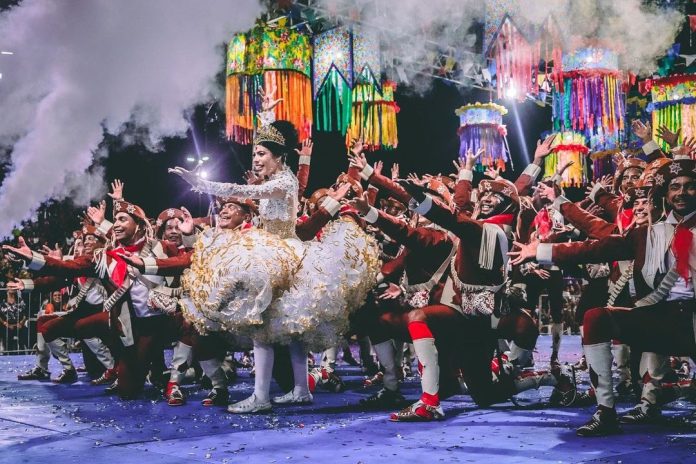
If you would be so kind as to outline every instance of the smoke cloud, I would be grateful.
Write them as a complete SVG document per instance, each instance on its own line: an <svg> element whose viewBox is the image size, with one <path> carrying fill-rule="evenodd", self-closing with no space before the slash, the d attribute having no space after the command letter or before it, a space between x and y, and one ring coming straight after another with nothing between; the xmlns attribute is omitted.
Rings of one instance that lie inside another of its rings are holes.
<svg viewBox="0 0 696 464"><path fill-rule="evenodd" d="M655 70L657 59L665 54L683 25L684 15L674 9L645 5L639 0L510 0L501 2L510 5L512 18L522 18L536 25L542 24L550 15L554 18L568 48L590 41L599 40L621 52L622 68L638 74L649 74ZM471 48L475 42L475 36L470 26L485 19L487 4L498 3L484 0L388 0L321 0L321 5L329 12L358 16L357 20L382 29L382 42L388 62L395 58L403 63L421 64L423 68L432 63L435 56L436 43L441 51L449 51L464 70L482 64L482 60L463 51Z"/></svg>
<svg viewBox="0 0 696 464"><path fill-rule="evenodd" d="M30 217L45 200L72 197L77 204L84 204L104 193L99 168L88 171L94 160L102 156L97 150L105 130L116 134L126 121L147 127L152 146L162 137L186 133L187 125L183 112L197 103L221 96L222 90L216 87L214 80L222 65L221 46L236 32L249 28L262 10L258 0L208 0L201 2L186 0L89 0L73 1L26 0L0 15L0 44L15 55L0 57L0 108L0 145L12 147L10 170L0 188L0 237L7 236L15 225Z"/></svg>

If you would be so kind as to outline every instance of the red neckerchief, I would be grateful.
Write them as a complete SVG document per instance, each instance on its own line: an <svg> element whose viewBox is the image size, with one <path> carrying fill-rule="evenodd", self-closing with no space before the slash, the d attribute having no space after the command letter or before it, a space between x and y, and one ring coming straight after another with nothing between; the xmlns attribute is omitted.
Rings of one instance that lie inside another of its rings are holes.
<svg viewBox="0 0 696 464"><path fill-rule="evenodd" d="M634 217L632 208L628 209L624 209L620 211L616 218L615 223L621 231L626 231L633 221Z"/></svg>
<svg viewBox="0 0 696 464"><path fill-rule="evenodd" d="M547 208L541 208L536 215L531 225L536 228L539 238L544 239L549 235L552 229L552 224L550 216Z"/></svg>
<svg viewBox="0 0 696 464"><path fill-rule="evenodd" d="M118 255L127 252L133 253L141 251L145 244L145 240L141 239L139 242L131 246L122 246L106 251L106 255L115 260L116 264L113 271L110 276L111 280L119 287L122 285L127 273L128 264Z"/></svg>
<svg viewBox="0 0 696 464"><path fill-rule="evenodd" d="M678 224L672 242L672 250L676 260L676 269L678 273L684 280L688 282L690 272L689 257L691 245L694 237L690 229L696 224L696 214L687 221Z"/></svg>
<svg viewBox="0 0 696 464"><path fill-rule="evenodd" d="M501 225L505 225L512 226L515 216L514 214L498 214L500 215L495 215L485 219L482 219L482 222L493 224Z"/></svg>

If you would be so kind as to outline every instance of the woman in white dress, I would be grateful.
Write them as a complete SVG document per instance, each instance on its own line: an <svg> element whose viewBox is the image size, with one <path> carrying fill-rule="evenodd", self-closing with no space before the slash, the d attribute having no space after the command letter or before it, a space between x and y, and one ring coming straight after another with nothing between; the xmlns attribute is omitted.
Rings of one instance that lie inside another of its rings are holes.
<svg viewBox="0 0 696 464"><path fill-rule="evenodd" d="M348 324L348 314L360 305L374 284L379 269L378 250L375 241L350 218L342 218L326 225L320 241L301 242L295 234L298 205L298 180L284 161L297 145L296 129L288 121L276 121L259 128L254 139L252 170L261 181L257 186L205 181L196 174L179 167L170 170L191 184L194 190L223 197L234 196L259 200L260 228L202 237L195 246L191 269L185 272L182 283L188 297L184 305L184 313L200 331L226 331L253 338L256 373L254 395L227 408L232 413L263 412L271 409L270 390L273 362L273 343L289 344L295 387L292 391L273 400L277 404L308 403L312 401L307 382L307 348L322 349L336 343Z"/></svg>

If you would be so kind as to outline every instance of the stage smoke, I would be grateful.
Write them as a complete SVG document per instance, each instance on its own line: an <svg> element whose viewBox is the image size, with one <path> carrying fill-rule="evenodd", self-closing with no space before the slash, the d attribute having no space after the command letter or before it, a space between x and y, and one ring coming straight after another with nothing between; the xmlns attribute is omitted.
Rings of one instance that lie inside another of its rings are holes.
<svg viewBox="0 0 696 464"><path fill-rule="evenodd" d="M164 136L183 134L188 128L183 111L212 97L222 99L223 90L215 86L214 77L223 67L223 45L236 32L250 28L261 10L258 0L208 0L201 2L186 0L93 0L71 1L25 0L0 15L0 45L15 54L0 61L3 75L0 84L0 146L13 146L10 169L0 189L0 237L7 236L16 224L31 217L43 201L71 197L80 205L103 194L103 182L94 182L101 174L98 169L90 175L85 174L93 161L104 130L118 134L125 121L148 127L150 147Z"/></svg>

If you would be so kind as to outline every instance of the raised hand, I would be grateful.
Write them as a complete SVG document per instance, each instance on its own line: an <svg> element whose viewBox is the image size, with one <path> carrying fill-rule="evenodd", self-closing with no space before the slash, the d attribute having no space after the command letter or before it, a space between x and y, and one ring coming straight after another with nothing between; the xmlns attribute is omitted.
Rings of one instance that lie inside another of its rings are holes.
<svg viewBox="0 0 696 464"><path fill-rule="evenodd" d="M280 98L276 99L273 98L277 90L276 86L272 86L267 93L262 87L259 91L259 95L261 98L261 108L264 113L271 110L280 103L284 99Z"/></svg>
<svg viewBox="0 0 696 464"><path fill-rule="evenodd" d="M60 260L62 259L63 255L62 250L59 244L57 243L56 242L55 248L51 248L46 245L42 245L42 247L40 251L39 252L44 255L47 256Z"/></svg>
<svg viewBox="0 0 696 464"><path fill-rule="evenodd" d="M536 256L539 243L539 240L534 240L529 243L525 244L515 241L513 241L513 245L519 249L511 251L506 254L511 258L511 264L516 265L521 264L527 261L533 260Z"/></svg>
<svg viewBox="0 0 696 464"><path fill-rule="evenodd" d="M257 185L261 183L262 183L263 179L259 176L258 176L251 170L245 172L244 177L245 180L248 185Z"/></svg>
<svg viewBox="0 0 696 464"><path fill-rule="evenodd" d="M192 216L188 209L182 206L180 208L183 214L183 221L179 225L179 229L183 235L192 235L194 230L194 224Z"/></svg>
<svg viewBox="0 0 696 464"><path fill-rule="evenodd" d="M370 211L371 207L368 200L367 192L363 192L362 196L357 196L352 199L349 203L350 206L356 210L362 215L366 214Z"/></svg>
<svg viewBox="0 0 696 464"><path fill-rule="evenodd" d="M179 176L183 179L188 183L193 186L197 185L199 180L199 176L197 174L198 167L192 171L189 171L181 167L169 168L168 172Z"/></svg>
<svg viewBox="0 0 696 464"><path fill-rule="evenodd" d="M621 166L626 159L627 159L627 155L625 151L621 151L621 152L614 154L612 160L616 166Z"/></svg>
<svg viewBox="0 0 696 464"><path fill-rule="evenodd" d="M116 178L111 184L111 192L107 194L115 201L123 200L123 193L124 185L122 181Z"/></svg>
<svg viewBox="0 0 696 464"><path fill-rule="evenodd" d="M3 245L2 249L7 251L11 255L16 258L28 260L31 260L32 256L32 251L25 242L24 238L20 236L18 239L18 247L13 247L9 245Z"/></svg>
<svg viewBox="0 0 696 464"><path fill-rule="evenodd" d="M99 207L89 206L87 210L87 215L94 224L98 226L103 222L105 218L106 208L106 202L102 200L97 206Z"/></svg>
<svg viewBox="0 0 696 464"><path fill-rule="evenodd" d="M453 164L455 168L457 174L458 174L467 169L465 161L463 158L458 158L457 160L453 160Z"/></svg>
<svg viewBox="0 0 696 464"><path fill-rule="evenodd" d="M412 181L408 180L399 180L398 182L404 189L415 201L419 203L426 199L424 188L420 185Z"/></svg>
<svg viewBox="0 0 696 464"><path fill-rule="evenodd" d="M378 297L378 299L383 300L394 300L400 297L402 293L401 287L400 287L393 283L389 283L388 288L382 293Z"/></svg>
<svg viewBox="0 0 696 464"><path fill-rule="evenodd" d="M341 183L341 185L334 189L334 188L328 189L327 196L339 202L343 200L351 188L351 184L347 182Z"/></svg>
<svg viewBox="0 0 696 464"><path fill-rule="evenodd" d="M652 140L652 130L650 122L644 123L639 120L634 120L632 123L632 130L634 134L646 143Z"/></svg>
<svg viewBox="0 0 696 464"><path fill-rule="evenodd" d="M376 175L381 175L383 168L384 165L382 161L376 161L373 167L375 176Z"/></svg>
<svg viewBox="0 0 696 464"><path fill-rule="evenodd" d="M118 253L118 256L122 258L125 262L139 270L141 272L145 272L145 267L144 262L142 258L128 251L124 251L123 253Z"/></svg>
<svg viewBox="0 0 696 464"><path fill-rule="evenodd" d="M300 156L306 156L311 157L311 156L313 152L313 142L311 138L308 138L303 141L300 149L295 149L296 153Z"/></svg>
<svg viewBox="0 0 696 464"><path fill-rule="evenodd" d="M391 177L392 181L396 181L399 177L399 165L398 163L394 163L391 168Z"/></svg>
<svg viewBox="0 0 696 464"><path fill-rule="evenodd" d="M481 148L477 150L475 155L472 150L468 150L465 156L465 168L472 171L479 159L485 151L485 150Z"/></svg>
<svg viewBox="0 0 696 464"><path fill-rule="evenodd" d="M491 178L492 179L497 179L500 175L500 168L487 167L485 171L484 170L484 175Z"/></svg>
<svg viewBox="0 0 696 464"><path fill-rule="evenodd" d="M696 149L696 140L692 137L688 137L683 141L682 145L675 148L671 151L674 156L685 156L692 157L694 152Z"/></svg>
<svg viewBox="0 0 696 464"><path fill-rule="evenodd" d="M544 198L549 200L550 201L554 201L556 198L555 189L543 183L539 183L536 187L539 193L540 197L544 199Z"/></svg>
<svg viewBox="0 0 696 464"><path fill-rule="evenodd" d="M418 185L423 185L425 182L421 179L414 173L411 173L407 175L407 180L412 182Z"/></svg>
<svg viewBox="0 0 696 464"><path fill-rule="evenodd" d="M666 143L670 145L670 147L674 147L677 145L679 137L681 132L681 128L678 128L676 132L673 132L668 129L666 125L663 124L658 127L657 132L658 137L662 138Z"/></svg>
<svg viewBox="0 0 696 464"><path fill-rule="evenodd" d="M350 142L352 143L350 150L355 156L362 154L366 147L363 140L361 139L354 139Z"/></svg>
<svg viewBox="0 0 696 464"><path fill-rule="evenodd" d="M537 146L535 150L534 159L536 161L540 161L550 154L552 150L552 144L556 138L557 134L551 134L543 142L540 140L537 142Z"/></svg>
<svg viewBox="0 0 696 464"><path fill-rule="evenodd" d="M571 166L575 164L575 161L571 160L569 160L562 164L557 166L556 173L556 174L560 176L561 175Z"/></svg>
<svg viewBox="0 0 696 464"><path fill-rule="evenodd" d="M362 152L357 153L349 154L348 158L351 166L355 167L362 171L368 164L367 160L365 156Z"/></svg>

